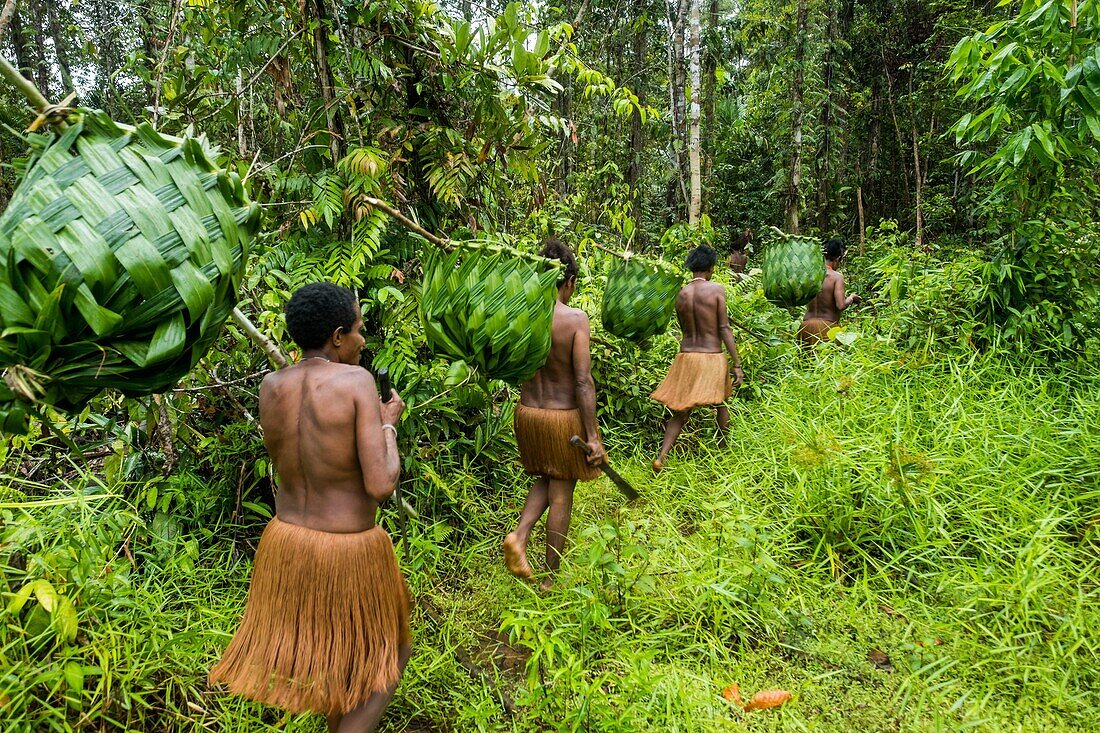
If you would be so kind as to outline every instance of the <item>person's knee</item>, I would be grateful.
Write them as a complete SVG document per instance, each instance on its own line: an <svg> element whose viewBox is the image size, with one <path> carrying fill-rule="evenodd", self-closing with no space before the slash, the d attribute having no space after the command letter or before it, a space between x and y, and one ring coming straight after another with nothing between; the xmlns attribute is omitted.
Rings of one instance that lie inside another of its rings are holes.
<svg viewBox="0 0 1100 733"><path fill-rule="evenodd" d="M575 481L557 480L551 480L549 486L549 499L552 504L558 504L564 502L571 502L575 487Z"/></svg>

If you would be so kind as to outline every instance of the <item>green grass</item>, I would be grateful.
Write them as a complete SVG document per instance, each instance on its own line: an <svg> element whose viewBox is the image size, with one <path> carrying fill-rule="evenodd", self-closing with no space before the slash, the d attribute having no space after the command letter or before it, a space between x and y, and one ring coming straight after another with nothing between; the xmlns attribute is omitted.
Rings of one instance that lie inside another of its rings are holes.
<svg viewBox="0 0 1100 733"><path fill-rule="evenodd" d="M614 464L645 494L642 502L626 506L606 478L578 488L569 550L555 592L542 596L504 572L499 542L516 521L528 481L513 467L491 486L479 482L477 470L440 464L439 473L461 502L427 507L413 525L409 584L419 604L413 616L416 652L387 717L386 731L1080 731L1100 728L1100 596L1096 568L1100 537L1100 385L1094 377L1013 366L993 356L962 362L910 357L864 336L851 351L827 350L772 372L760 399L734 402L730 448L714 447L713 416L697 413L663 474L648 471L660 434L604 426ZM321 722L306 715L294 718L206 689L205 673L235 626L244 600L251 549L261 527L163 527L131 508L89 502L24 513L8 510L0 535L12 592L27 578L48 577L75 600L81 626L75 644L57 644L57 631L33 626L33 610L0 613L0 688L7 699L7 730L72 730L82 720L90 730L321 731ZM743 714L720 695L734 681L746 692L783 687L795 696L781 709ZM82 689L74 693L62 674L66 660L77 660L86 673ZM532 561L541 568L541 524L531 540ZM486 670L492 683L463 667L458 655ZM11 562L14 549L33 559L21 570ZM515 716L504 713L500 692L512 699Z"/></svg>

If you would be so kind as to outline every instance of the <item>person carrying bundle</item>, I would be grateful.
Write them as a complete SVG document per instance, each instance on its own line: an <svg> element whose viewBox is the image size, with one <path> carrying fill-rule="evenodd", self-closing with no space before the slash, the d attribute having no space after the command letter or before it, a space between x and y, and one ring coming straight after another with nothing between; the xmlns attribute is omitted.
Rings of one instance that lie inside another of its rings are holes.
<svg viewBox="0 0 1100 733"><path fill-rule="evenodd" d="M706 244L692 249L685 264L694 278L682 287L676 301L676 311L682 334L680 348L663 382L651 396L674 412L667 424L658 458L652 462L653 471L662 471L667 456L693 409L708 405L716 405L720 440L724 444L730 414L723 402L732 394L732 387L741 384L744 378L736 343L729 324L724 285L710 282L717 259L715 251ZM729 364L722 350L723 344L733 361L733 379L729 373Z"/></svg>
<svg viewBox="0 0 1100 733"><path fill-rule="evenodd" d="M320 282L296 290L286 308L287 330L303 352L301 362L266 376L260 388L259 409L265 444L280 478L275 500L276 516L267 524L258 546L242 624L208 677L211 684L222 683L234 693L297 713L308 711L327 715L329 731L373 731L397 686L411 652L408 593L388 534L375 523L378 505L393 493L401 471L395 428L405 406L395 391L388 402L381 403L372 374L358 366L364 343L360 310L350 290Z"/></svg>
<svg viewBox="0 0 1100 733"><path fill-rule="evenodd" d="M546 565L551 574L540 586L545 591L552 587L552 575L559 567L570 522L574 489L577 481L592 481L600 475L598 465L605 455L596 420L596 394L590 367L590 324L584 311L566 305L575 290L578 266L572 251L558 239L549 237L540 253L544 257L561 261L566 266L558 283L558 296L553 315L550 353L543 367L520 388L520 398L515 409L515 435L524 472L537 477L530 489L516 529L505 537L502 548L509 573L526 580L532 580L533 574L526 555L529 534L534 525L549 508L546 526ZM588 456L570 444L570 437L580 435L587 444Z"/></svg>
<svg viewBox="0 0 1100 733"><path fill-rule="evenodd" d="M829 330L838 324L841 313L850 306L860 302L861 298L858 294L846 295L843 275L837 269L845 254L844 242L836 236L826 241L823 246L826 269L825 277L820 291L807 306L805 315L798 332L798 340L802 346L811 346L827 339Z"/></svg>

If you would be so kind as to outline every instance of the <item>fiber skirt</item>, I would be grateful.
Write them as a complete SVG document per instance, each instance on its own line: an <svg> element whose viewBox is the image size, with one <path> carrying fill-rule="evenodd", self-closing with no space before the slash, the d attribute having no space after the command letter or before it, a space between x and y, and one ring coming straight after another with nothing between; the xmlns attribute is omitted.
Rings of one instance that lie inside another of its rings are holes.
<svg viewBox="0 0 1100 733"><path fill-rule="evenodd" d="M676 356L664 380L651 396L655 400L663 403L676 413L703 406L721 404L732 394L732 381L729 374L728 363L724 353L679 352Z"/></svg>
<svg viewBox="0 0 1100 733"><path fill-rule="evenodd" d="M817 343L828 340L828 332L833 328L835 324L828 320L817 318L808 318L801 323L797 336L800 343L806 346L811 346Z"/></svg>
<svg viewBox="0 0 1100 733"><path fill-rule="evenodd" d="M586 437L579 409L562 410L536 408L517 403L515 409L514 423L516 439L522 464L527 474L565 480L592 481L600 475L600 468L589 465L582 450L570 444L570 438L575 435Z"/></svg>
<svg viewBox="0 0 1100 733"><path fill-rule="evenodd" d="M374 693L389 689L399 678L399 650L409 642L409 596L388 534L379 527L356 533L328 533L288 523L274 517L265 528L258 548L242 623L218 663L209 673L209 684L224 683L232 693L299 713L343 714L361 706Z"/></svg>

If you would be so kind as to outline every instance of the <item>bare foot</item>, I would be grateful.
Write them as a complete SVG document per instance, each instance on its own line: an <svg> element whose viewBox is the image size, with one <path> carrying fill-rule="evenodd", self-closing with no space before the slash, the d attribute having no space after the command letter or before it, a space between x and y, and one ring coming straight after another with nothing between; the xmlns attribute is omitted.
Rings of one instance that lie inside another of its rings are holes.
<svg viewBox="0 0 1100 733"><path fill-rule="evenodd" d="M514 532L508 534L503 543L503 547L506 565L509 572L515 576L528 580L532 579L533 573L526 556L525 550Z"/></svg>
<svg viewBox="0 0 1100 733"><path fill-rule="evenodd" d="M653 461L651 465L654 472L659 473L663 470L664 466L664 461L660 458Z"/></svg>
<svg viewBox="0 0 1100 733"><path fill-rule="evenodd" d="M548 593L552 590L553 586L551 579L547 577L539 586L539 590L544 593Z"/></svg>

